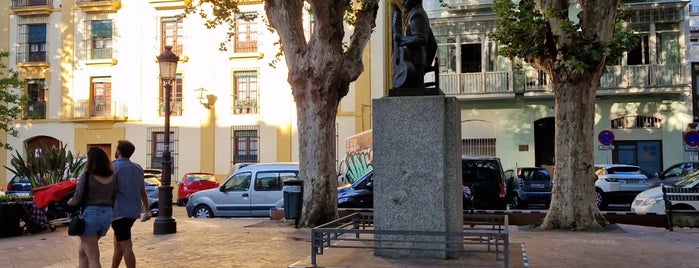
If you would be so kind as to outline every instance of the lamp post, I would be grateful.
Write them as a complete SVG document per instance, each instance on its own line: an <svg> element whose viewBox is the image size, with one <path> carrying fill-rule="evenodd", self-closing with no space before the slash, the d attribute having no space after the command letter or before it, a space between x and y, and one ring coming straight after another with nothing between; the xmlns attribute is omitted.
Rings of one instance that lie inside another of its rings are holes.
<svg viewBox="0 0 699 268"><path fill-rule="evenodd" d="M179 56L175 55L171 50L172 46L165 46L165 50L157 58L160 69L160 77L165 89L164 111L165 115L164 128L164 150L162 154L162 183L159 187L159 194L158 215L154 221L154 234L170 234L176 232L176 222L172 215L172 194L173 188L171 185L171 164L170 141L170 129L171 97L172 85L176 78L176 72Z"/></svg>

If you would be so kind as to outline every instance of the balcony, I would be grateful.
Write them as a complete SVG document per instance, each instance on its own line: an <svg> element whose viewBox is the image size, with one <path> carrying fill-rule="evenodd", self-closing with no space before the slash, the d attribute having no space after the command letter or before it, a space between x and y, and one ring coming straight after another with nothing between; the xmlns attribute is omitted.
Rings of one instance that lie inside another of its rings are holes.
<svg viewBox="0 0 699 268"><path fill-rule="evenodd" d="M447 95L451 95L463 98L505 98L514 93L514 88L523 88L529 96L548 95L553 91L551 81L543 72L536 70L528 70L514 75L510 72L454 73L440 73L440 88ZM687 67L679 64L659 65L610 66L600 79L600 85L598 89L598 95L610 95L640 93L659 94L678 94L683 92L685 87L690 83L687 74Z"/></svg>
<svg viewBox="0 0 699 268"><path fill-rule="evenodd" d="M121 0L76 0L76 7L81 10L85 12L115 12L121 8Z"/></svg>
<svg viewBox="0 0 699 268"><path fill-rule="evenodd" d="M19 63L32 63L47 62L47 51L48 43L19 43L17 48L16 61Z"/></svg>
<svg viewBox="0 0 699 268"><path fill-rule="evenodd" d="M183 116L182 97L176 97L171 99L170 106L170 115L173 116ZM160 116L164 116L165 114L165 100L166 99L163 98L159 99L159 105L158 112Z"/></svg>
<svg viewBox="0 0 699 268"><path fill-rule="evenodd" d="M84 121L124 121L128 118L127 101L113 101L109 103L98 103L93 100L76 100L73 104L73 119L88 119Z"/></svg>
<svg viewBox="0 0 699 268"><path fill-rule="evenodd" d="M11 4L10 9L15 15L22 16L50 15L53 10L53 0L11 0Z"/></svg>
<svg viewBox="0 0 699 268"><path fill-rule="evenodd" d="M256 99L251 99L243 100L235 99L234 102L233 109L233 113L236 114L254 114L258 113L258 104Z"/></svg>
<svg viewBox="0 0 699 268"><path fill-rule="evenodd" d="M22 108L21 119L23 120L38 119L46 119L46 102L44 101L30 101L29 103L25 104Z"/></svg>

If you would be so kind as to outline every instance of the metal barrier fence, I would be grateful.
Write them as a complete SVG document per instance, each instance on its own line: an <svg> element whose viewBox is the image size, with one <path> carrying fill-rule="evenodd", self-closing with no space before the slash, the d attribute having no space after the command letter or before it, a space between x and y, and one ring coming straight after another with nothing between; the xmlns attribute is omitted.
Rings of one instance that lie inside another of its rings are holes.
<svg viewBox="0 0 699 268"><path fill-rule="evenodd" d="M339 219L311 229L311 264L315 267L317 263L317 255L322 255L325 248L342 248L426 251L467 252L494 253L496 262L503 261L503 267L509 267L509 224L507 215L491 214L472 214L464 213L462 232L415 231L399 230L375 230L373 224L373 212L355 212ZM441 241L430 241L419 238L432 238L446 238ZM383 246L387 242L402 246ZM437 243L445 246L438 248L430 247ZM376 235L380 235L381 239L375 239Z"/></svg>

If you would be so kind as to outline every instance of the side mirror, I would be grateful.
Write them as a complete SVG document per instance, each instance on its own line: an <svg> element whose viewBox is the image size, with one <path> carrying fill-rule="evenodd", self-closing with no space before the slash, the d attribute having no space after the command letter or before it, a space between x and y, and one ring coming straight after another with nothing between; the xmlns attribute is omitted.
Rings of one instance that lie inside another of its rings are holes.
<svg viewBox="0 0 699 268"><path fill-rule="evenodd" d="M372 190L373 190L373 182L368 182L366 185L367 189Z"/></svg>
<svg viewBox="0 0 699 268"><path fill-rule="evenodd" d="M654 175L654 178L659 179L660 177L659 173L655 172L657 173L654 173L653 177Z"/></svg>

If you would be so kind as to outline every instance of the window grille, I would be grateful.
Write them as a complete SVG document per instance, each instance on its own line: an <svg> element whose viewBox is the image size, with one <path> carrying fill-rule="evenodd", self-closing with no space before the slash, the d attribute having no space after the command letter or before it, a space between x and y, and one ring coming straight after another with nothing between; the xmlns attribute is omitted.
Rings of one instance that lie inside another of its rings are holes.
<svg viewBox="0 0 699 268"><path fill-rule="evenodd" d="M646 116L624 116L626 117L621 117L611 120L611 125L612 129L626 129L645 128L649 128L658 129L662 128L662 120L658 118L654 117Z"/></svg>
<svg viewBox="0 0 699 268"><path fill-rule="evenodd" d="M477 155L496 156L496 138L476 138L474 139L462 139L462 155Z"/></svg>
<svg viewBox="0 0 699 268"><path fill-rule="evenodd" d="M232 161L231 165L238 163L259 163L259 125L251 125L249 126L233 126L231 129Z"/></svg>
<svg viewBox="0 0 699 268"><path fill-rule="evenodd" d="M164 151L164 127L149 127L147 130L147 158L149 161L147 164L147 168L158 169L162 169L162 155ZM170 148L172 161L171 162L171 170L172 178L178 178L177 174L178 164L178 157L179 129L170 127Z"/></svg>

